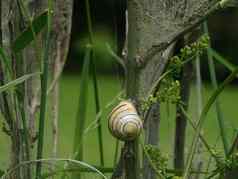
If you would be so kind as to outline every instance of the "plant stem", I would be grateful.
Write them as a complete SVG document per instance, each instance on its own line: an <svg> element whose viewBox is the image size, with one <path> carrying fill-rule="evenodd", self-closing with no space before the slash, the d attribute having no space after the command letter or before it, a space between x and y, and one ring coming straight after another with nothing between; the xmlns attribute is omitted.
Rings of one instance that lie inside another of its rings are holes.
<svg viewBox="0 0 238 179"><path fill-rule="evenodd" d="M88 102L88 90L89 70L91 61L90 57L91 51L91 45L88 45L86 48L85 53L83 67L82 71L82 75L80 85L80 91L78 109L76 119L75 133L74 140L74 146L73 150L74 154L74 158L77 160L82 160L83 156L83 146L84 136L84 132L86 117L86 113ZM74 178L80 178L80 174L75 174L71 177Z"/></svg>
<svg viewBox="0 0 238 179"><path fill-rule="evenodd" d="M186 179L188 178L190 172L191 166L193 160L196 147L199 137L199 134L201 130L207 114L211 107L213 105L217 98L228 84L233 81L238 73L238 68L236 68L222 83L212 94L209 98L208 101L205 106L204 106L202 111L197 125L197 129L193 138L193 140L188 157L186 166L185 171L183 177Z"/></svg>
<svg viewBox="0 0 238 179"><path fill-rule="evenodd" d="M219 123L220 134L222 139L223 147L226 156L227 156L229 152L229 148L228 144L227 135L225 128L223 115L219 101L219 96L216 100L215 105L217 115L218 125ZM210 76L212 83L213 88L215 91L218 87L218 85L216 77L215 67L212 55L210 51L210 48L207 49L208 60L209 66ZM205 21L204 26L204 32L209 35L207 23ZM209 46L211 46L210 44L209 42Z"/></svg>
<svg viewBox="0 0 238 179"><path fill-rule="evenodd" d="M91 55L92 59L91 60L91 64L93 81L94 91L95 100L95 104L97 120L98 128L97 127L98 133L99 146L100 160L101 166L104 166L104 160L103 143L102 131L101 120L101 116L98 116L101 110L99 96L98 81L97 83L96 67L94 62L95 58L96 60L94 51L95 50L92 50ZM89 0L85 0L86 6L87 26L88 24L89 38L90 42L94 49L94 40L92 23L92 19L91 15L90 4Z"/></svg>
<svg viewBox="0 0 238 179"><path fill-rule="evenodd" d="M52 0L48 0L48 14L47 31L45 44L45 48L43 62L43 73L41 76L41 103L40 110L39 129L39 133L37 149L37 159L41 159L43 155L44 134L45 124L46 113L47 107L47 88L48 78L49 58L50 40L51 36L52 24L52 18L53 2ZM41 175L41 163L37 163L36 168L36 179L39 179Z"/></svg>
<svg viewBox="0 0 238 179"><path fill-rule="evenodd" d="M179 107L179 105L177 105L176 118L176 126L175 137L174 154L175 158L174 159L174 163L175 169L180 170L184 170L184 162L185 158L184 155L186 136L186 131L187 121L185 116L182 111ZM181 88L180 92L181 98L182 103L185 104L185 110L189 109L188 108L189 99L191 79L192 77L192 67L191 63L189 63L184 66L183 71L181 75L181 81L180 79Z"/></svg>
<svg viewBox="0 0 238 179"><path fill-rule="evenodd" d="M92 59L91 64L92 69L93 67L92 71L94 91L95 98L96 112L96 116L97 120L98 128L97 127L98 133L99 146L100 160L101 166L104 166L104 160L103 143L102 130L101 119L101 115L98 115L100 112L101 111L99 99L99 94L97 78L96 73L96 68L94 62L94 60L92 60L96 58L94 58ZM92 55L93 57L93 54Z"/></svg>
<svg viewBox="0 0 238 179"><path fill-rule="evenodd" d="M195 124L197 124L197 122L201 113L202 109L202 80L200 62L200 58L199 54L196 54L195 62L196 76L196 83L197 101L197 106L196 110L197 114L195 118L196 120ZM193 163L193 167L197 170L200 171L202 167L203 163L202 156L201 152L203 147L200 139L199 138L196 148L196 152L195 156L196 158ZM195 179L199 179L199 174L194 174L196 175L192 175Z"/></svg>

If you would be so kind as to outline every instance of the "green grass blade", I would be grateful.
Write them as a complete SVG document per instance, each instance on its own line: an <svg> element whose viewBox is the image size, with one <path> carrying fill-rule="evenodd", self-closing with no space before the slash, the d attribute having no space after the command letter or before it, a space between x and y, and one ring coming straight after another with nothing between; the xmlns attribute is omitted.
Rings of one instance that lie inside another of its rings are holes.
<svg viewBox="0 0 238 179"><path fill-rule="evenodd" d="M125 72L126 72L126 68L127 70L125 63L121 57L120 57L116 54L108 43L106 43L106 47L109 54L111 56L115 59L118 64L122 67Z"/></svg>
<svg viewBox="0 0 238 179"><path fill-rule="evenodd" d="M86 119L86 115L88 102L88 96L89 78L90 62L91 62L90 58L91 52L91 45L88 45L86 48L84 59L83 67L82 72L80 86L80 93L78 103L78 109L76 118L75 127L74 142L73 151L74 159L77 160L83 160L83 152L84 136L84 132ZM80 174L79 173L75 173L71 175L73 179L78 179L80 178Z"/></svg>
<svg viewBox="0 0 238 179"><path fill-rule="evenodd" d="M29 27L28 28L32 34L33 40L32 38L35 51L35 56L37 61L38 60L40 62L42 57L41 56L41 51L40 44L37 39L37 35L38 33L35 29L34 23L35 24L41 24L39 23L35 23L37 22L37 18L36 16L35 21L34 20L31 16L31 14L25 3L25 0L23 3L23 0L17 0L20 8L20 10L24 18L26 18L26 20L28 24ZM48 16L47 12L46 10L45 14L47 15L45 19L45 25L47 24ZM44 13L41 13L43 14L39 16L38 17L39 19L41 16L43 22L44 20L44 16L43 16ZM20 51L15 51L18 52ZM40 20L38 21L40 22Z"/></svg>
<svg viewBox="0 0 238 179"><path fill-rule="evenodd" d="M227 156L229 152L228 139L225 128L225 124L224 123L225 119L223 118L223 114L221 108L218 97L217 98L215 102L215 107L217 115L218 124L219 124L220 133L222 140L224 151L226 155ZM218 87L218 84L216 76L215 67L215 66L212 55L209 49L207 51L210 76L213 88L215 91ZM209 35L207 24L205 21L204 26L204 32ZM210 44L209 45L210 47Z"/></svg>
<svg viewBox="0 0 238 179"><path fill-rule="evenodd" d="M40 111L39 128L38 135L39 133L37 148L37 159L41 159L43 154L44 135L45 123L46 114L47 104L47 86L48 80L49 74L48 76L49 70L49 65L50 43L52 24L52 14L53 4L52 0L48 0L48 6L47 17L48 15L47 22L47 28L44 54L43 63L44 64L43 69L43 73L41 77L41 100ZM36 170L36 179L39 179L41 174L41 163L37 163Z"/></svg>
<svg viewBox="0 0 238 179"><path fill-rule="evenodd" d="M231 71L232 71L237 67L231 63L226 59L220 55L220 54L210 47L208 49L210 54L214 57L215 61L216 60L227 68Z"/></svg>
<svg viewBox="0 0 238 179"><path fill-rule="evenodd" d="M2 86L0 86L0 93L4 92L5 91L9 90L22 83L30 78L34 76L40 75L40 73L31 73L33 74L28 74L14 80L13 80L10 82Z"/></svg>
<svg viewBox="0 0 238 179"><path fill-rule="evenodd" d="M101 123L101 116L97 114L99 114L101 110L100 105L99 95L98 84L97 80L96 67L94 62L95 58L96 60L94 52L92 50L91 55L92 59L91 64L93 80L94 91L95 101L96 114L98 117L97 121L98 127L97 129L98 133L99 146L100 158L101 166L104 166L104 161L103 144L102 130ZM94 40L92 24L92 20L90 8L90 4L89 0L85 0L87 21L89 35L89 39L92 46L94 46Z"/></svg>
<svg viewBox="0 0 238 179"><path fill-rule="evenodd" d="M197 143L199 138L199 134L201 130L207 114L213 104L224 89L227 85L235 79L237 74L238 74L238 68L236 68L222 83L212 94L209 98L208 101L204 107L200 116L199 121L197 127L197 129L193 138L193 140L189 153L185 170L184 175L184 179L188 179L189 174L190 172L191 166L193 159Z"/></svg>
<svg viewBox="0 0 238 179"><path fill-rule="evenodd" d="M97 127L98 133L99 149L100 156L100 160L101 166L104 166L104 156L103 143L102 130L101 119L101 115L97 115L99 114L101 110L99 98L99 94L97 78L96 69L94 61L95 58L93 58L91 62L92 73L93 79L94 92L95 98L95 103L97 119L98 129Z"/></svg>
<svg viewBox="0 0 238 179"><path fill-rule="evenodd" d="M16 53L17 53L22 50L33 41L35 37L34 36L38 34L40 33L47 24L48 20L48 11L46 11L39 16L34 19L32 23L32 26L27 27L25 31L22 32L19 36L13 43L12 50ZM35 32L35 35L34 34Z"/></svg>
<svg viewBox="0 0 238 179"><path fill-rule="evenodd" d="M14 171L20 168L25 166L39 163L43 163L48 164L53 162L56 163L62 162L72 164L75 166L83 167L88 169L92 171L97 173L97 174L101 176L105 179L107 179L107 177L100 171L95 167L89 164L82 161L73 160L73 159L55 158L51 158L47 159L43 159L27 161L22 162L9 170L4 173L1 177L1 179L5 179L13 173L14 173Z"/></svg>
<svg viewBox="0 0 238 179"><path fill-rule="evenodd" d="M3 48L0 47L0 56L3 63L6 67L9 74L12 74L11 65L11 61L9 57L7 55Z"/></svg>
<svg viewBox="0 0 238 179"><path fill-rule="evenodd" d="M86 51L85 52L84 61L81 78L80 87L80 92L78 104L78 110L76 118L75 134L74 141L74 148L73 146L74 152L73 150L75 157L73 157L77 160L81 160L83 156L83 138L86 118L86 114L88 102L88 97L89 75L90 63L90 59L91 47L87 47Z"/></svg>
<svg viewBox="0 0 238 179"><path fill-rule="evenodd" d="M213 158L217 161L219 160L213 151L213 149L212 148L206 140L202 133L200 132L199 131L199 136L201 140L201 141L206 148L207 150ZM196 126L193 121L192 119L186 111L182 105L179 105L180 108L183 113L191 126L194 130L194 131L198 130L196 128Z"/></svg>
<svg viewBox="0 0 238 179"><path fill-rule="evenodd" d="M79 172L90 173L97 173L97 172L91 169L84 167L76 167L78 168L74 167L76 168L59 169L53 171L48 173L46 173L42 175L42 179L49 178L53 176L57 175L61 173L73 173L77 172L81 171ZM109 168L98 166L94 166L96 169L102 173L112 173L114 170L114 168ZM106 177L105 174L104 177Z"/></svg>
<svg viewBox="0 0 238 179"><path fill-rule="evenodd" d="M220 2L219 2L221 7L223 8L236 7L238 6L238 1L236 0L220 0Z"/></svg>

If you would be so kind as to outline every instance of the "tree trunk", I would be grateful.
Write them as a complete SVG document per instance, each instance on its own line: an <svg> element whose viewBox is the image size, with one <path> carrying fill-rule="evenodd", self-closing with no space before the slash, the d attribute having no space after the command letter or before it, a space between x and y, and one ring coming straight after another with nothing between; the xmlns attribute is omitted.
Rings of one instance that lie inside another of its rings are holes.
<svg viewBox="0 0 238 179"><path fill-rule="evenodd" d="M25 84L19 86L15 92L9 92L1 93L0 98L1 103L0 107L6 122L8 124L9 134L11 138L11 158L10 169L21 162L33 159L33 148L36 138L36 131L35 126L36 120L36 113L40 105L39 103L40 89L40 81L39 77L33 77L25 82ZM38 35L35 43L30 44L22 51L16 54L11 50L11 46L14 41L25 28L29 26L29 16L34 18L47 9L47 0L20 1L11 0L3 1L1 0L0 13L1 11L1 47L7 52L9 57L11 57L12 65L11 67L14 73L12 77L16 78L22 76L22 75L41 71L41 49L43 49L41 35ZM56 155L58 130L57 128L58 108L58 82L57 82L61 73L67 56L69 43L70 39L72 11L73 5L73 0L61 1L56 0L54 10L52 46L50 57L51 57L51 66L54 66L51 88L57 94L53 97L54 105L54 123L53 127L54 135L54 155ZM32 179L31 167L23 167L16 171L11 177L13 179L17 178ZM1 62L0 67L0 79L1 85L11 80L7 76ZM21 10L25 8L25 12ZM25 134L21 132L25 130Z"/></svg>
<svg viewBox="0 0 238 179"><path fill-rule="evenodd" d="M51 91L52 93L52 103L51 105L52 123L53 143L52 156L55 157L57 156L58 134L59 135L58 127L59 109L59 105L60 101L59 96L59 79L61 75L67 58L70 40L71 28L72 24L73 0L55 0L54 5L53 27L52 39L53 42L51 52L51 57L52 67L51 65L52 71L52 78L48 92L48 95Z"/></svg>
<svg viewBox="0 0 238 179"><path fill-rule="evenodd" d="M168 54L172 54L173 48L168 48L171 44L184 35L203 20L207 15L214 11L213 8L214 3L209 0L193 0L189 1L185 0L133 0L128 0L128 21L129 25L128 38L128 57L126 61L127 74L126 78L127 84L126 90L127 98L134 102L140 115L143 116L142 107L143 102L148 98L149 94L164 70L169 58ZM126 143L118 166L114 174L117 174L117 177L113 174L113 178L119 178L134 179L140 178L138 164L138 159L132 157L136 157L138 147L136 142L132 142L130 143ZM159 116L159 104L154 104L149 109L150 113L148 119L145 119L146 139L147 144L152 143L150 144L158 145ZM144 179L156 178L153 172L149 167L147 162L145 161L145 167ZM129 155L127 155L127 151L131 151ZM127 160L131 162L123 162L123 160Z"/></svg>

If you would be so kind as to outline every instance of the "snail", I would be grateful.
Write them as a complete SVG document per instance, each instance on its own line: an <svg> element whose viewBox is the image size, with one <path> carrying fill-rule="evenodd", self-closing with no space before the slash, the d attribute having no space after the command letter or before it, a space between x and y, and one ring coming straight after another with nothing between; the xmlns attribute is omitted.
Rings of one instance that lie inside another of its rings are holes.
<svg viewBox="0 0 238 179"><path fill-rule="evenodd" d="M113 136L119 139L124 141L128 141L133 140L140 135L142 128L142 121L139 116L136 110L136 109L132 103L128 101L122 101L113 109L109 116L108 126L110 131Z"/></svg>

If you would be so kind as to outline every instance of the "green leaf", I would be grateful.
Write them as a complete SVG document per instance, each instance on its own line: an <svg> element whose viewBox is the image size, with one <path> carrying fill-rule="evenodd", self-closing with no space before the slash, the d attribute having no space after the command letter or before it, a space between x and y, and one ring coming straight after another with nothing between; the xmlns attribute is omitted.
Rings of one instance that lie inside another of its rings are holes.
<svg viewBox="0 0 238 179"><path fill-rule="evenodd" d="M38 73L34 73L25 75L10 82L2 86L0 86L0 93L4 92L5 91L11 89L27 80L32 77L35 76L40 75L39 71Z"/></svg>
<svg viewBox="0 0 238 179"><path fill-rule="evenodd" d="M48 15L48 11L46 11L39 16L35 18L32 22L32 24L27 27L19 36L14 42L12 48L12 50L16 53L17 53L22 50L34 40L34 35L35 35L39 34L46 25L47 23Z"/></svg>

